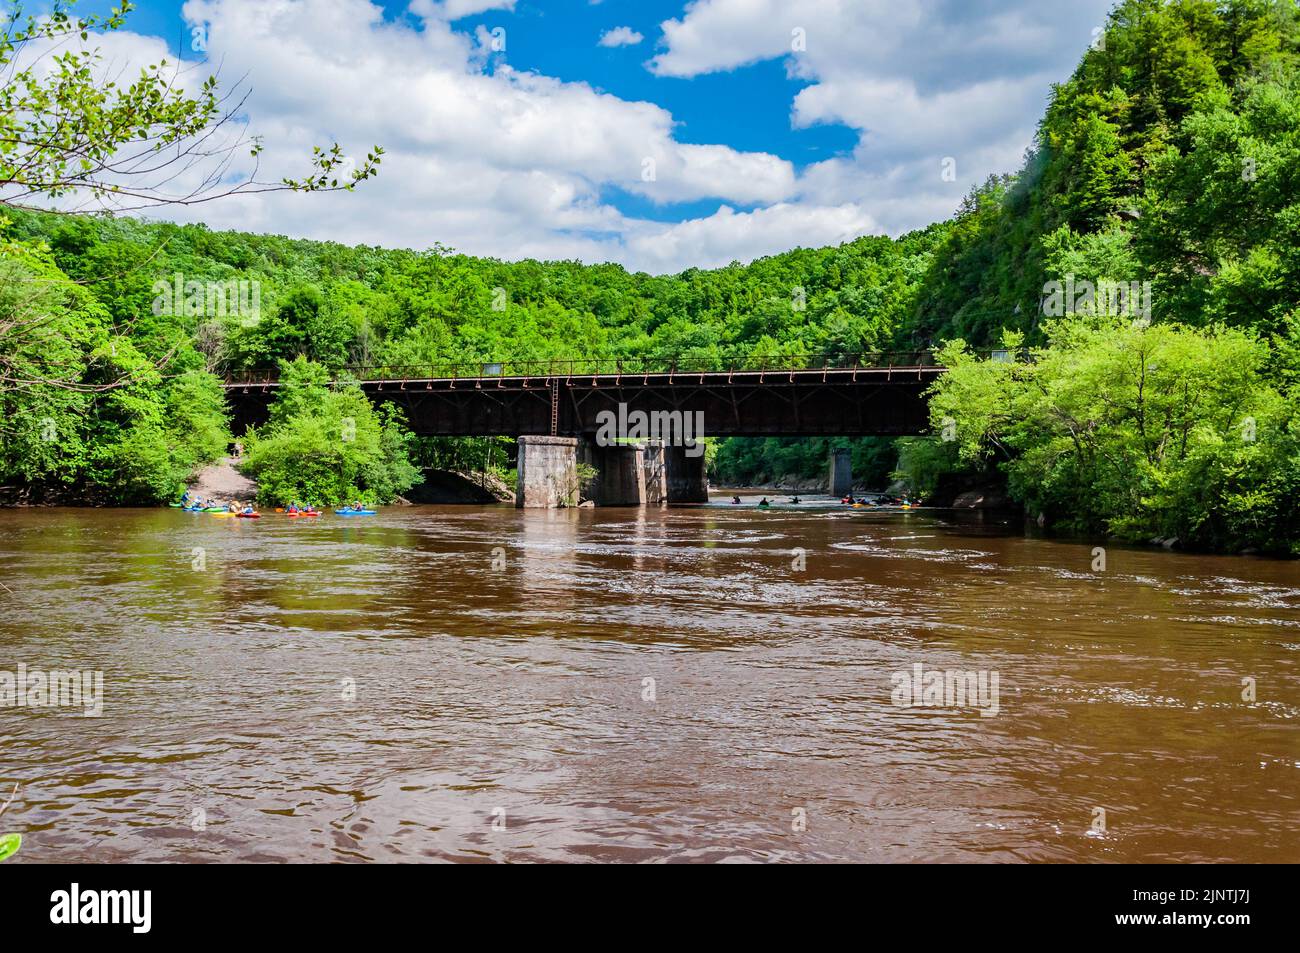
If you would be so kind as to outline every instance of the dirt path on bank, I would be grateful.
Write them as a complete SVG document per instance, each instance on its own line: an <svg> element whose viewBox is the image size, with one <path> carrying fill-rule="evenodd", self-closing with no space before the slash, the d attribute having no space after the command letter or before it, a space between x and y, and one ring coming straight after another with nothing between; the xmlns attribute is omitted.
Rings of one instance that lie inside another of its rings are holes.
<svg viewBox="0 0 1300 953"><path fill-rule="evenodd" d="M257 483L238 472L231 457L225 457L201 470L191 479L189 486L190 492L209 499L230 500L252 500L257 494Z"/></svg>

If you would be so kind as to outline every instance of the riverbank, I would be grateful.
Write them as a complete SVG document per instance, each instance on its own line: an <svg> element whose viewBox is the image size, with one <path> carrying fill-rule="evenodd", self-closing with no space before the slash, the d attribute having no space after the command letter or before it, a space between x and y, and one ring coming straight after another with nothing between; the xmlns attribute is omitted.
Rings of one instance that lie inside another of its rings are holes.
<svg viewBox="0 0 1300 953"><path fill-rule="evenodd" d="M257 483L240 472L234 458L228 456L198 470L187 484L190 493L205 499L250 501L256 498L258 490Z"/></svg>
<svg viewBox="0 0 1300 953"><path fill-rule="evenodd" d="M756 484L710 484L710 492L719 493L736 491L741 492L759 492L807 495L828 495L828 485L826 479L786 477L780 480ZM888 495L890 491L870 487L865 484L858 483L853 485L852 492L854 496Z"/></svg>
<svg viewBox="0 0 1300 953"><path fill-rule="evenodd" d="M1022 508L1008 497L1004 489L997 487L977 487L950 493L936 494L921 498L919 505L935 509L974 510L1016 515L1022 512ZM781 481L763 484L710 487L710 493L715 495L746 494L765 494L810 497L824 497L838 501L838 497L832 498L826 491L826 481L807 480L797 481ZM851 492L855 498L893 499L903 497L916 500L916 495L907 492L900 484L892 484L885 489L872 488L862 484L855 484Z"/></svg>

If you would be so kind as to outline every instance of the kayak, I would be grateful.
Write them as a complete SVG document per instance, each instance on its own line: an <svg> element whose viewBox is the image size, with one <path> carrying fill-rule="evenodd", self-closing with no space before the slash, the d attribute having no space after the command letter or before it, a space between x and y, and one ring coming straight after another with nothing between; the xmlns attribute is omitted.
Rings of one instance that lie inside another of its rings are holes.
<svg viewBox="0 0 1300 953"><path fill-rule="evenodd" d="M364 516L377 515L377 511L371 510L336 510L334 514L342 516Z"/></svg>
<svg viewBox="0 0 1300 953"><path fill-rule="evenodd" d="M226 512L227 508L223 507L216 506L212 507L207 507L202 511L209 513L217 513Z"/></svg>
<svg viewBox="0 0 1300 953"><path fill-rule="evenodd" d="M184 504L177 502L173 502L168 504L169 507L176 508L184 508Z"/></svg>
<svg viewBox="0 0 1300 953"><path fill-rule="evenodd" d="M237 513L234 514L237 518L254 519L260 518L260 513Z"/></svg>
<svg viewBox="0 0 1300 953"><path fill-rule="evenodd" d="M286 514L289 518L306 517L316 517L320 515L320 511L300 511Z"/></svg>
<svg viewBox="0 0 1300 953"><path fill-rule="evenodd" d="M219 512L211 514L217 518L227 517L233 517L237 515L229 512Z"/></svg>

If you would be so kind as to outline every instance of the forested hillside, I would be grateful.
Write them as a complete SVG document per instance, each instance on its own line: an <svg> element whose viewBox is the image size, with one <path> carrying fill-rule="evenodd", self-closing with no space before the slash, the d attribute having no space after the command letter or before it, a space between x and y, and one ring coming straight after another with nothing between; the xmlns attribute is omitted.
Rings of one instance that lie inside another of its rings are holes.
<svg viewBox="0 0 1300 953"><path fill-rule="evenodd" d="M139 221L10 213L9 238L27 244L46 244L63 273L86 286L116 322L162 349L191 340L215 372L273 366L280 360L301 356L334 368L352 364L423 364L579 357L679 356L694 363L793 355L844 355L890 348L908 317L945 226L938 225L903 238L865 237L835 248L801 249L742 265L663 276L628 272L620 266L472 258L439 247L425 252L359 247ZM257 281L259 315L213 314L206 307L172 321L141 320L157 311L155 283L179 275L184 282Z"/></svg>
<svg viewBox="0 0 1300 953"><path fill-rule="evenodd" d="M630 273L616 265L479 259L438 247L423 251L358 247L133 220L7 212L0 252L0 359L3 363L0 485L30 493L120 502L162 500L189 468L217 454L226 437L214 375L301 359L294 374L309 395L322 374L348 365L445 363L583 357L679 358L701 366L934 346L955 366L933 401L935 439L905 441L899 475L919 490L952 473L1008 482L1012 495L1046 526L1133 538L1174 536L1195 545L1292 551L1300 544L1300 436L1295 412L1300 360L1300 12L1286 0L1125 0L1069 80L1056 87L1023 169L975 189L951 220L899 238L865 237L835 248L799 249L743 265L664 276ZM727 441L713 459L720 480L741 481L821 472L826 441ZM408 474L400 420L366 421L389 494L396 474ZM859 475L883 483L897 455L888 441L849 441ZM294 447L324 449L298 432L315 414L276 416L275 455L290 470ZM971 358L965 347L1002 346L1022 359L994 365ZM231 287L226 301L190 303L185 288ZM448 453L445 444L409 447L417 462Z"/></svg>
<svg viewBox="0 0 1300 953"><path fill-rule="evenodd" d="M722 366L729 361L800 360L807 355L836 358L893 347L895 331L907 320L944 225L896 240L868 236L836 248L800 249L744 265L665 276L630 273L617 265L479 259L436 248L423 252L357 247L127 219L67 217L11 212L8 235L15 248L48 248L48 258L99 305L108 322L148 358L165 362L169 372L198 366L219 375L301 357L333 370L352 365L420 365L580 357L681 359L697 366ZM742 480L802 472L815 457L823 470L826 454L785 440L786 459L723 452L732 479ZM883 441L847 441L878 480L885 478L893 461ZM216 308L201 291L229 282L231 294ZM185 290L189 283L202 289L193 301Z"/></svg>
<svg viewBox="0 0 1300 953"><path fill-rule="evenodd" d="M1263 0L1130 0L1118 6L1098 47L1087 52L1072 78L1056 89L1025 169L1016 178L991 182L970 197L936 255L918 302L915 335L953 342L942 354L954 370L940 384L930 410L940 439L905 443L904 468L913 482L932 482L946 471L980 471L1009 480L1012 494L1042 523L1082 534L1164 539L1207 548L1300 552L1300 239L1300 15L1295 4ZM961 341L1033 347L1030 362L976 361Z"/></svg>
<svg viewBox="0 0 1300 953"><path fill-rule="evenodd" d="M1043 339L1042 306L1046 283L1072 272L1080 277L1152 282L1152 318L1204 326L1219 322L1277 333L1298 304L1300 197L1300 105L1300 7L1284 0L1128 0L1117 7L1105 31L1068 81L1057 86L1025 165L1018 175L995 178L967 197L940 249L920 296L912 332L916 340L994 341L1006 327Z"/></svg>

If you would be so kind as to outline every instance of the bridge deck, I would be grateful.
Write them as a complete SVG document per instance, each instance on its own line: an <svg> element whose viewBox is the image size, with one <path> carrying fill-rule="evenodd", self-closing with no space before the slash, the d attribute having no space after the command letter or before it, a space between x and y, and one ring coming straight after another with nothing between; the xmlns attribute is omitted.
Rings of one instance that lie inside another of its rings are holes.
<svg viewBox="0 0 1300 953"><path fill-rule="evenodd" d="M918 380L931 381L946 369L936 365L876 367L830 367L811 369L740 369L717 371L598 372L594 373L568 371L511 376L497 375L429 377L409 376L359 377L354 382L368 390L423 388L464 388L550 387L552 381L561 381L567 386L585 386L594 388L640 386L672 386L686 384L741 385L854 383L871 380L888 382ZM224 383L226 390L248 392L282 386L278 378L269 372L229 378Z"/></svg>
<svg viewBox="0 0 1300 953"><path fill-rule="evenodd" d="M599 429L601 411L684 412L703 413L704 433L711 436L892 435L920 434L929 428L924 392L946 368L922 360L907 364L886 363L787 368L762 367L686 370L675 367L606 367L590 361L456 366L458 372L436 376L437 368L355 368L353 379L371 399L401 406L417 434L446 436L548 434L593 434ZM281 383L273 373L254 373L225 383L238 423L260 424ZM459 373L472 367L477 373Z"/></svg>

